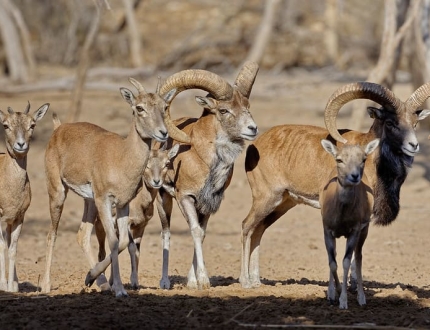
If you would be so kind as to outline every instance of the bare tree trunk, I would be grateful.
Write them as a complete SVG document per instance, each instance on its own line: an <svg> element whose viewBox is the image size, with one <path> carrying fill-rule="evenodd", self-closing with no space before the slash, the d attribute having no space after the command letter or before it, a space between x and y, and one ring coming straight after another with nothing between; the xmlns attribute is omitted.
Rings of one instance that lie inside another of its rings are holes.
<svg viewBox="0 0 430 330"><path fill-rule="evenodd" d="M0 27L3 43L5 48L6 58L11 80L17 82L27 82L35 70L35 63L33 54L31 48L28 30L18 8L8 0L0 0Z"/></svg>
<svg viewBox="0 0 430 330"><path fill-rule="evenodd" d="M95 39L99 28L101 15L101 10L100 6L96 3L96 12L94 18L90 27L87 35L81 52L80 59L77 70L76 77L75 87L72 93L70 108L69 106L68 122L75 122L79 117L81 110L83 89L85 84L86 76L90 63L90 56L89 52L92 45Z"/></svg>
<svg viewBox="0 0 430 330"><path fill-rule="evenodd" d="M430 32L429 28L430 20L430 0L424 0L424 2L420 18L415 21L412 35L411 46L411 52L408 57L409 59L409 64L412 68L411 72L414 90L420 86L425 82L430 81Z"/></svg>
<svg viewBox="0 0 430 330"><path fill-rule="evenodd" d="M130 46L130 50L131 62L133 67L138 67L142 66L141 48L141 37L134 11L134 0L123 0L125 11L126 19L128 30Z"/></svg>
<svg viewBox="0 0 430 330"><path fill-rule="evenodd" d="M79 26L79 22L82 11L79 5L78 0L70 0L65 3L71 16L71 20L68 28L67 35L67 49L66 49L63 62L67 65L69 65L73 63L75 59L74 55L78 45L77 36L77 31Z"/></svg>
<svg viewBox="0 0 430 330"><path fill-rule="evenodd" d="M401 26L397 26L397 15L399 3L391 0L385 0L385 11L384 28L381 45L380 55L376 65L370 72L366 80L370 82L381 84L385 81L392 71L398 68L394 66L396 58L396 53L405 35L417 16L421 4L421 0L412 1L408 8L408 16L406 20ZM357 130L361 128L365 113L362 108L368 103L360 102L355 102L351 118L350 128Z"/></svg>
<svg viewBox="0 0 430 330"><path fill-rule="evenodd" d="M263 17L259 27L255 38L252 46L244 62L249 61L260 62L268 42L269 42L272 32L275 19L275 15L280 1L278 0L266 0L265 4ZM239 66L242 67L242 65Z"/></svg>
<svg viewBox="0 0 430 330"><path fill-rule="evenodd" d="M339 54L338 45L338 33L337 29L338 17L338 0L326 0L325 17L326 26L324 38L325 37L326 52L327 50L328 57L331 63L336 65L338 61L338 52Z"/></svg>

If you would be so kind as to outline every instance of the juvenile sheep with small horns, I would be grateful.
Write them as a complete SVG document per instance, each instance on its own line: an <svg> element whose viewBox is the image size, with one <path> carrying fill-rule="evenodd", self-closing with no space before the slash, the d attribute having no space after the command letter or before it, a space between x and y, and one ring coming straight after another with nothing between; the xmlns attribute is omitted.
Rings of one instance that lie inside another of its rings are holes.
<svg viewBox="0 0 430 330"><path fill-rule="evenodd" d="M51 225L47 238L46 265L42 288L44 292L50 292L50 271L57 231L65 200L69 189L84 198L84 212L82 221L92 226L98 213L107 237L111 254L91 268L85 281L85 285L91 285L106 269L112 263L111 269L110 286L117 298L128 295L122 283L119 270L118 253L126 248L132 249L136 247L130 236L128 227L129 217L129 203L135 196L139 187L142 183L142 175L148 160L152 139L165 143L168 137L168 132L163 119L164 112L176 91L173 89L164 93L162 98L159 93L159 84L155 93L148 93L139 82L131 78L128 80L138 89L138 95L134 95L132 91L126 88L120 88L121 94L132 110L133 115L129 133L125 138L119 135L87 122L71 123L64 123L55 128L45 152L45 164L51 219ZM112 214L112 207L116 208L116 219Z"/></svg>
<svg viewBox="0 0 430 330"><path fill-rule="evenodd" d="M334 304L337 290L340 295L339 300L339 308L348 309L347 296L347 281L353 253L355 252L358 302L361 306L366 304L362 279L362 248L367 236L373 204L373 193L366 176L363 172L366 159L378 146L379 139L372 140L363 148L359 145L346 144L337 148L331 141L324 139L320 141L324 149L333 156L337 164L329 176L329 180L321 190L319 199L324 231L324 239L327 252L330 270L328 293L328 300ZM343 260L343 280L341 286L337 275L336 244L335 239L345 235L347 240L345 254Z"/></svg>

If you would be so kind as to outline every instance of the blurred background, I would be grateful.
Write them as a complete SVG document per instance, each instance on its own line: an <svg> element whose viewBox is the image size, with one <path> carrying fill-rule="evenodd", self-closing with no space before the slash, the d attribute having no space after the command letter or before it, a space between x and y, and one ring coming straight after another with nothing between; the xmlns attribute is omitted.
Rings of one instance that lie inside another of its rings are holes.
<svg viewBox="0 0 430 330"><path fill-rule="evenodd" d="M79 100L83 89L117 90L117 81L132 75L138 79L191 68L207 69L222 75L235 72L246 59L258 61L263 72L274 76L287 73L293 76L302 73L322 76L329 80L366 80L383 84L392 89L394 82L411 82L413 89L430 80L428 65L430 56L429 25L429 0L265 0L85 0L0 0L0 93L5 94L44 90L72 90L69 120L76 120L79 115Z"/></svg>

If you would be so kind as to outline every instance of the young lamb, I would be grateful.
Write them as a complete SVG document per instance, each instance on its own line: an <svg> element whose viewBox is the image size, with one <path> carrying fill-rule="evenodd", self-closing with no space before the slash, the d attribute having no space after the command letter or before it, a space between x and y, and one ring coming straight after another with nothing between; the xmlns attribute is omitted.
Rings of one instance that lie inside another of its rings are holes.
<svg viewBox="0 0 430 330"><path fill-rule="evenodd" d="M373 193L366 176L363 172L366 159L379 145L379 139L374 139L363 148L359 145L346 144L340 148L336 147L333 143L328 140L323 139L321 143L324 149L335 158L337 165L330 174L328 181L321 191L320 196L320 201L324 232L324 238L329 261L330 273L328 291L328 300L333 303L336 297L336 289L340 295L339 300L339 308L348 309L347 298L347 279L353 253L355 251L358 303L365 306L366 302L363 288L361 268L362 264L362 248L368 233L370 218L373 207ZM342 285L340 285L337 273L336 252L336 246L335 239L342 236L346 237L346 249L343 261L343 268L344 272Z"/></svg>
<svg viewBox="0 0 430 330"><path fill-rule="evenodd" d="M170 149L165 150L165 143L161 149L151 149L147 164L142 176L143 186L129 205L129 222L131 235L136 245L137 250L129 250L131 261L131 272L130 281L133 289L139 288L138 277L138 271L141 243L145 228L149 221L153 217L154 205L155 199L159 190L163 185L167 172L170 167L171 161L176 155L181 144L177 144ZM82 221L78 234L78 242L87 257L91 258L90 237L92 227L87 226ZM106 257L105 243L106 234L98 218L94 226L99 245L98 260L101 261ZM102 291L107 289L107 286L101 287ZM111 210L115 213L115 209Z"/></svg>

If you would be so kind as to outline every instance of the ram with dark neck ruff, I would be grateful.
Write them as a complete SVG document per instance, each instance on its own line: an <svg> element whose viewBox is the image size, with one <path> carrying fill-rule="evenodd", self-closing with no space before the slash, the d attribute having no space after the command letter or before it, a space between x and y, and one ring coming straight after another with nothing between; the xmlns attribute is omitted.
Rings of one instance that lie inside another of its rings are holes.
<svg viewBox="0 0 430 330"><path fill-rule="evenodd" d="M243 287L255 287L260 285L259 267L259 251L261 239L266 229L290 209L299 204L303 204L319 208L319 188L335 164L334 159L321 149L320 143L321 139L330 139L340 145L345 143L365 145L375 138L380 138L380 147L368 159L364 171L374 192L375 201L372 216L373 222L378 225L388 225L397 217L399 210L399 193L415 154L420 150L415 131L417 123L428 116L430 111L418 109L430 95L430 83L425 84L419 88L404 102L397 98L392 91L380 85L367 82L359 82L342 86L330 97L325 110L325 128L306 125L282 125L274 127L259 136L253 144L248 147L245 161L245 165L253 199L249 213L242 223L242 260L240 282ZM337 131L336 117L340 109L346 104L356 99L367 99L380 104L380 108L369 107L368 112L374 120L370 130L366 133L348 130Z"/></svg>
<svg viewBox="0 0 430 330"><path fill-rule="evenodd" d="M172 199L175 198L182 213L186 219L190 228L194 243L194 257L188 276L187 287L202 289L210 287L209 279L203 258L202 246L209 217L219 209L224 193L230 182L233 172L234 162L244 148L244 140L252 140L258 135L258 130L249 110L249 97L259 66L253 62L248 62L242 68L232 86L216 74L203 70L184 70L168 78L161 88L161 95L174 88L178 93L187 89L197 88L207 91L208 95L204 97L196 96L196 101L203 109L202 115L198 118L184 118L172 121L170 117L170 111L166 112L166 127L176 136L183 133L182 140L170 141L170 146L179 142L186 143L180 147L178 154L172 162L173 166L167 175L165 183L159 192L158 207L162 227L163 251L163 270L160 284L161 288L170 288L170 282L168 276L168 266L170 234L170 221L172 209Z"/></svg>

